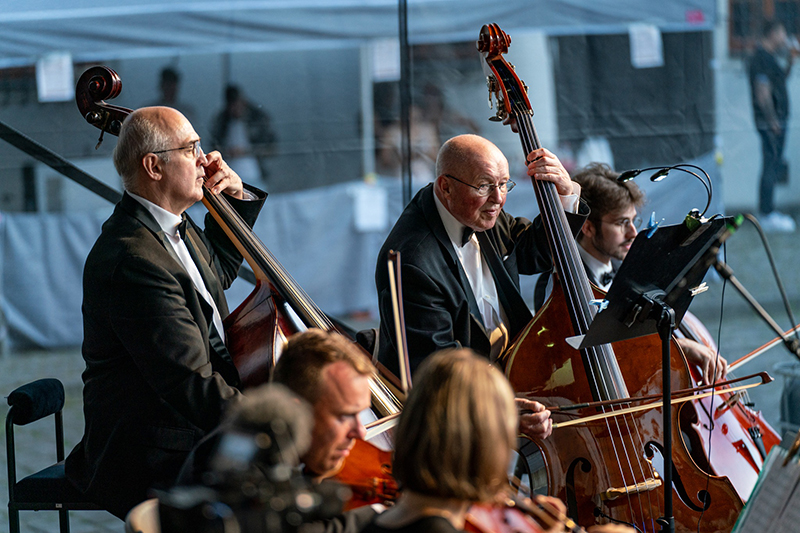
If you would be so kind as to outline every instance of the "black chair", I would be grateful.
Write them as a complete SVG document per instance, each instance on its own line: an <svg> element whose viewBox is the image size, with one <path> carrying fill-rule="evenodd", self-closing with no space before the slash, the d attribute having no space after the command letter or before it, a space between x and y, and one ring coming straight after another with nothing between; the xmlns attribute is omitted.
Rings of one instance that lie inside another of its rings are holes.
<svg viewBox="0 0 800 533"><path fill-rule="evenodd" d="M80 493L65 477L64 462L63 410L65 394L62 383L56 379L48 378L29 383L14 390L7 398L10 407L6 417L6 438L8 477L9 511L9 533L20 533L19 510L59 510L60 533L69 533L69 510L101 510L98 505L85 501ZM14 440L14 425L22 426L38 420L51 414L55 416L56 450L56 463L17 482Z"/></svg>

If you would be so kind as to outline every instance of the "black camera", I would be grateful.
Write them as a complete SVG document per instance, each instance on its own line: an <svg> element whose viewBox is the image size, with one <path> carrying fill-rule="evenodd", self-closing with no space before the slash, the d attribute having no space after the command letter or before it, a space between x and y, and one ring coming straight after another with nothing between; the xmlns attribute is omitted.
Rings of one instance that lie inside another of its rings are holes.
<svg viewBox="0 0 800 533"><path fill-rule="evenodd" d="M256 435L235 431L221 433L211 464L211 468L204 476L204 485L177 487L159 496L159 510L162 533L184 533L188 531L199 533L283 533L304 532L304 525L331 518L341 513L344 500L348 497L347 489L336 483L313 484L294 467L280 462L273 464L268 459L275 444L274 438L262 433Z"/></svg>

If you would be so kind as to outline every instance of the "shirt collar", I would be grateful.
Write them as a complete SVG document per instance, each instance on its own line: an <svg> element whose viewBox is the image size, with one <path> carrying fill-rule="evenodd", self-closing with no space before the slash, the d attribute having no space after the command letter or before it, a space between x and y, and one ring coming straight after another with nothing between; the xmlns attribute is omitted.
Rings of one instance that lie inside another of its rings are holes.
<svg viewBox="0 0 800 533"><path fill-rule="evenodd" d="M160 228L168 235L173 236L177 235L177 226L182 222L182 217L168 211L147 199L127 191L130 196L144 206L147 210L155 219Z"/></svg>
<svg viewBox="0 0 800 533"><path fill-rule="evenodd" d="M612 264L607 264L603 263L594 257L578 243L578 249L582 259L588 270L592 273L592 277L596 280L601 280L603 275L604 274L613 270Z"/></svg>
<svg viewBox="0 0 800 533"><path fill-rule="evenodd" d="M462 237L465 225L461 223L451 214L440 200L434 191L433 195L436 207L447 234L454 246L458 249L462 248Z"/></svg>

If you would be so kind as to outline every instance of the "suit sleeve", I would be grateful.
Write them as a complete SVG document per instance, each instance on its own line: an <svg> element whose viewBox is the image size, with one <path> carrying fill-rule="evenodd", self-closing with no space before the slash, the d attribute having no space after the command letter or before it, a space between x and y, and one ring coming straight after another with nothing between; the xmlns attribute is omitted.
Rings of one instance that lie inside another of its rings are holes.
<svg viewBox="0 0 800 533"><path fill-rule="evenodd" d="M540 216L536 217L533 222L521 217L515 218L503 212L503 219L498 221L498 226L505 250L503 252L505 256L515 250L519 273L529 275L552 270L553 266L552 256L545 229ZM579 202L579 214L566 213L568 225L573 237L577 236L588 215L588 206L583 202Z"/></svg>

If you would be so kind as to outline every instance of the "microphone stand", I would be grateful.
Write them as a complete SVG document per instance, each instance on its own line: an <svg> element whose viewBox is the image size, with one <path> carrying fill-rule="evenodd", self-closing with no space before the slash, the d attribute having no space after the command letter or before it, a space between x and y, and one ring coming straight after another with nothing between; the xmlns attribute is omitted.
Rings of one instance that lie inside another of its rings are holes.
<svg viewBox="0 0 800 533"><path fill-rule="evenodd" d="M800 360L800 342L796 337L792 339L785 335L782 329L759 303L754 298L735 276L733 270L724 261L717 259L712 265L715 269L725 280L729 281L732 285L741 295L756 313L760 317L776 332L778 337L782 340L785 347Z"/></svg>

